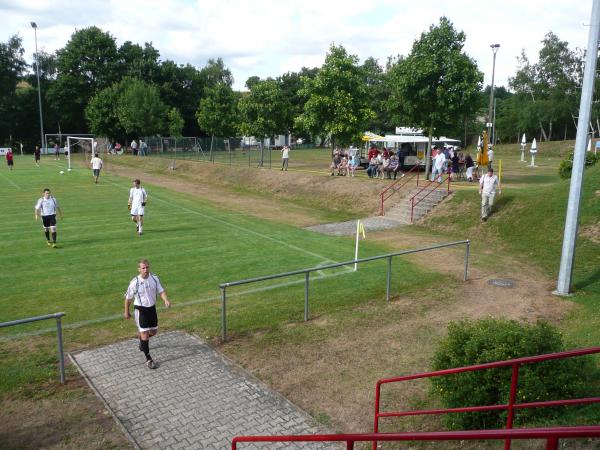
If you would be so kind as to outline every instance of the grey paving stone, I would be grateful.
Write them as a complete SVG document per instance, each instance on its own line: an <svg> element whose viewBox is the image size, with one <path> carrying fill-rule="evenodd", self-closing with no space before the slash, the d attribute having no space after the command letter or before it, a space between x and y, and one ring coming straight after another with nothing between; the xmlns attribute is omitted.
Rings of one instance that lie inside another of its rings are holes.
<svg viewBox="0 0 600 450"><path fill-rule="evenodd" d="M145 368L143 355L138 349L138 341L133 339L95 349L83 351L72 355L79 366L133 438L142 449L184 448L189 449L231 449L231 439L237 435L290 434L313 434L326 431L317 427L313 419L299 408L246 373L198 338L182 332L160 333L151 340L150 348L152 356L159 366L155 371ZM274 444L240 444L239 449L268 449L289 448L326 450L342 448L338 445L313 443L291 445Z"/></svg>

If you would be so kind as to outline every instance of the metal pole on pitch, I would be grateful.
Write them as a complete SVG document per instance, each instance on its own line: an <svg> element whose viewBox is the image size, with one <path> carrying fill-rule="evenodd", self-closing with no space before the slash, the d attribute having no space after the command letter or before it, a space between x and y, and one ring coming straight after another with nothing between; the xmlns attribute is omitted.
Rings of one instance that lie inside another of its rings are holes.
<svg viewBox="0 0 600 450"><path fill-rule="evenodd" d="M57 329L58 351L59 362L60 376L60 380L61 384L65 384L65 372L64 361L63 342L62 333L61 318L59 315L56 319L57 325Z"/></svg>
<svg viewBox="0 0 600 450"><path fill-rule="evenodd" d="M227 339L227 335L226 314L226 288L222 286L221 290L222 304L222 318L221 316L222 322L222 341L226 341Z"/></svg>
<svg viewBox="0 0 600 450"><path fill-rule="evenodd" d="M590 119L591 105L594 90L595 72L597 60L599 31L600 31L600 0L594 0L592 8L584 74L580 105L572 173L563 238L563 242L557 290L553 292L557 295L569 295L571 291L575 247L577 234L579 209L585 162L585 149L587 142L587 125Z"/></svg>
<svg viewBox="0 0 600 450"><path fill-rule="evenodd" d="M304 310L304 321L308 321L309 317L309 276L310 272L308 270L305 274L305 289Z"/></svg>
<svg viewBox="0 0 600 450"><path fill-rule="evenodd" d="M359 238L359 234L360 220L357 220L356 229L356 234L355 253L355 258L353 259L357 260L358 258ZM357 271L358 265L358 263L355 263L354 266L354 271Z"/></svg>

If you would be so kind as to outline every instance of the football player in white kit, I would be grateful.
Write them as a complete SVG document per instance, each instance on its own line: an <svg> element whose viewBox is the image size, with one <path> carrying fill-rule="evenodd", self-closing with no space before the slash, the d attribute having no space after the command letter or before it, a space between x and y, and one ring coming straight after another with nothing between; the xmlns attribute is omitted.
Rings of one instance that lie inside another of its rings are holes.
<svg viewBox="0 0 600 450"><path fill-rule="evenodd" d="M135 179L133 182L133 186L130 190L128 205L132 220L136 225L138 235L141 236L143 231L143 219L145 207L148 200L148 196L144 188L141 187L141 183L139 179Z"/></svg>

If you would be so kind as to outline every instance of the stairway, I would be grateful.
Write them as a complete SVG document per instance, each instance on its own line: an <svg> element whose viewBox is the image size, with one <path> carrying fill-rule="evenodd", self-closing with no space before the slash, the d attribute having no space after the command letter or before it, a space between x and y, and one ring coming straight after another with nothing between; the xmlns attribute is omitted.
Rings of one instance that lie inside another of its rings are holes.
<svg viewBox="0 0 600 450"><path fill-rule="evenodd" d="M432 191L428 188L420 193L421 187L415 187L409 194L398 203L385 211L385 218L407 224L411 224L411 205L410 198L419 193L415 198L415 206L413 214L413 223L422 218L445 198L449 195L444 186ZM432 184L431 188L436 187Z"/></svg>

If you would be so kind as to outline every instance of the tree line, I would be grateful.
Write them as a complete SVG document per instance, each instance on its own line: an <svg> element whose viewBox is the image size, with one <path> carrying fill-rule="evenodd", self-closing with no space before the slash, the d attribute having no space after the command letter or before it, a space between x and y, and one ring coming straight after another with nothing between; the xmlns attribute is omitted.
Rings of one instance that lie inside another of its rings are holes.
<svg viewBox="0 0 600 450"><path fill-rule="evenodd" d="M32 67L25 63L21 39L16 35L0 45L0 144L10 147L22 142L28 149L39 142L38 99L36 73L38 60L45 130L54 133L90 133L122 141L141 136L157 135L230 137L243 135L261 137L290 133L297 137L342 145L358 142L366 129L378 133L392 132L397 124L419 127L431 134L452 136L467 140L479 134L485 122L490 87L483 88L483 75L476 63L464 50L466 36L444 16L416 39L408 55L390 56L384 64L371 57L362 62L340 45L331 45L322 66L262 79L253 75L245 83L247 91L233 90L233 76L221 59L211 59L201 68L160 59L160 52L149 42L143 46L127 41L118 48L115 37L94 26L75 31L65 47L52 54L40 52ZM538 63L532 64L524 51L519 57L519 68L506 87L496 87L496 137L504 141L516 141L523 132L545 139L574 137L584 57L582 50L572 50L552 32L544 37Z"/></svg>

